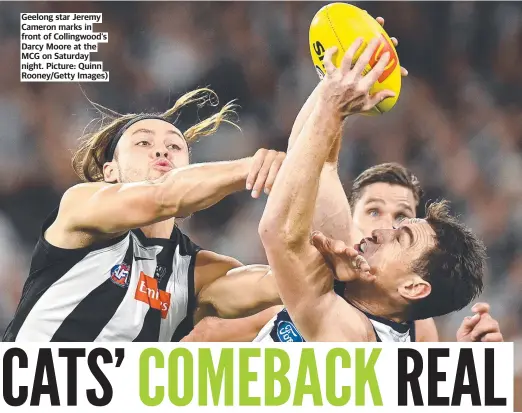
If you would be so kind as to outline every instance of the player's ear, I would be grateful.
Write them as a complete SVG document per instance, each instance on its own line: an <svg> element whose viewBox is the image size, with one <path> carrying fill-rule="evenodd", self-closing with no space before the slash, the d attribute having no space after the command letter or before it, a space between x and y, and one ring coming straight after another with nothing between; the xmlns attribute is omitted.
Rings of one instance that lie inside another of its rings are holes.
<svg viewBox="0 0 522 413"><path fill-rule="evenodd" d="M106 162L103 166L103 173L104 181L108 183L116 183L119 173L117 164L113 161L109 162Z"/></svg>
<svg viewBox="0 0 522 413"><path fill-rule="evenodd" d="M430 283L426 281L418 275L415 275L411 278L410 278L400 285L398 291L400 295L406 299L411 300L419 300L424 298L428 296L431 292L431 287Z"/></svg>

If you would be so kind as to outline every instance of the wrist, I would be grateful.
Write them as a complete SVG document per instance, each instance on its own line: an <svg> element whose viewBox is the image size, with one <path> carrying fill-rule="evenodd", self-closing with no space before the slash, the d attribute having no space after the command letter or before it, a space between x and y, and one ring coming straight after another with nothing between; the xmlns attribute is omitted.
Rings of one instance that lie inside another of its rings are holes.
<svg viewBox="0 0 522 413"><path fill-rule="evenodd" d="M237 159L239 160L235 161L237 168L236 168L238 180L239 180L243 183L245 183L249 174L251 167L253 163L253 157L244 157L246 158Z"/></svg>
<svg viewBox="0 0 522 413"><path fill-rule="evenodd" d="M344 116L340 110L339 106L336 103L325 97L321 97L317 102L315 109L318 117L322 120L330 122L334 122L341 126L344 120Z"/></svg>

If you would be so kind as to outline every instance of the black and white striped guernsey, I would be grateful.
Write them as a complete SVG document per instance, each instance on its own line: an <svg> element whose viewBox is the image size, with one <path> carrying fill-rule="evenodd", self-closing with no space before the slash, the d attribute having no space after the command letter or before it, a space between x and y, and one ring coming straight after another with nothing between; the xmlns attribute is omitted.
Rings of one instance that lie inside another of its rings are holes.
<svg viewBox="0 0 522 413"><path fill-rule="evenodd" d="M265 325L253 341L258 342L306 342L297 329L286 309L283 309ZM402 324L363 312L369 319L373 326L376 336L377 342L415 342L415 326L414 322L410 322ZM335 323L334 319L331 323Z"/></svg>
<svg viewBox="0 0 522 413"><path fill-rule="evenodd" d="M146 238L141 230L133 230L120 237L101 244L79 249L64 249L53 246L42 235L56 218L57 210L44 223L41 234L33 254L29 276L24 286L22 297L14 317L4 335L3 341L81 341L85 342L98 341L120 342L141 341L178 341L192 330L195 305L194 278L195 256L202 249L195 244L175 226L169 239Z"/></svg>

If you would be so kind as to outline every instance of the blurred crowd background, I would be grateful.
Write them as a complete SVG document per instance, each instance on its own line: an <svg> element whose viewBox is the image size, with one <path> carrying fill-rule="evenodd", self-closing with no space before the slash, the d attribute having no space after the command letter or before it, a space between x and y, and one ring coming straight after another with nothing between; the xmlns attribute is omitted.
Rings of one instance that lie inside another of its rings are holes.
<svg viewBox="0 0 522 413"><path fill-rule="evenodd" d="M99 116L87 99L123 113L167 109L181 93L206 85L217 91L222 104L237 98L241 132L226 126L216 134L193 145L193 162L233 159L253 154L260 146L284 150L295 116L318 80L309 55L308 28L314 14L325 3L311 2L43 2L0 2L0 260L0 333L8 322L17 303L43 219L57 206L63 191L77 181L70 165L71 153L87 123ZM341 172L347 191L353 178L365 168L387 160L403 163L415 172L428 193L424 201L445 197L453 201L453 211L461 215L485 240L490 254L487 286L481 299L489 302L507 340L517 342L516 371L522 381L522 20L522 3L508 2L366 2L357 4L375 17L384 16L388 33L399 38L398 54L411 75L404 81L400 101L391 113L377 118L359 117L349 121L341 158ZM21 12L103 12L103 23L94 30L108 32L109 39L90 60L101 61L110 73L110 83L19 83L19 29ZM266 263L256 230L266 199L254 200L242 192L183 222L182 226L195 241L206 248L231 255L247 263ZM468 309L437 320L442 339L452 341L462 318L470 313ZM188 111L179 121L182 129L192 122L196 113ZM515 393L522 394L522 388L518 383ZM518 400L517 410L522 410L522 400Z"/></svg>

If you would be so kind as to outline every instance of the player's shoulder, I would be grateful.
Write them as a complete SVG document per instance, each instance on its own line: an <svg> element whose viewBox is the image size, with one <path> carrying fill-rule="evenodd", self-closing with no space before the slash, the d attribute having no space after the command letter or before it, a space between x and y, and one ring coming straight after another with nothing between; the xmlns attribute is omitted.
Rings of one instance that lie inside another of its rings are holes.
<svg viewBox="0 0 522 413"><path fill-rule="evenodd" d="M53 228L60 227L68 227L71 220L75 221L73 217L82 215L84 207L93 207L88 204L88 200L97 192L110 185L110 184L103 182L89 182L87 183L79 183L67 189L63 194L57 209L56 218L52 226Z"/></svg>
<svg viewBox="0 0 522 413"><path fill-rule="evenodd" d="M376 341L376 337L372 322L368 316L361 310L345 300L343 297L337 296L338 302L342 302L349 307L343 307L348 309L343 316L336 319L344 321L340 324L347 341L373 342Z"/></svg>
<svg viewBox="0 0 522 413"><path fill-rule="evenodd" d="M64 192L62 198L62 202L84 197L89 196L102 189L113 185L106 182L84 182L72 186Z"/></svg>
<svg viewBox="0 0 522 413"><path fill-rule="evenodd" d="M86 183L80 183L73 186L66 190L62 196L59 207L59 211L62 212L79 207L83 206L85 201L86 201L96 193L101 190L112 185L105 182L88 182Z"/></svg>

